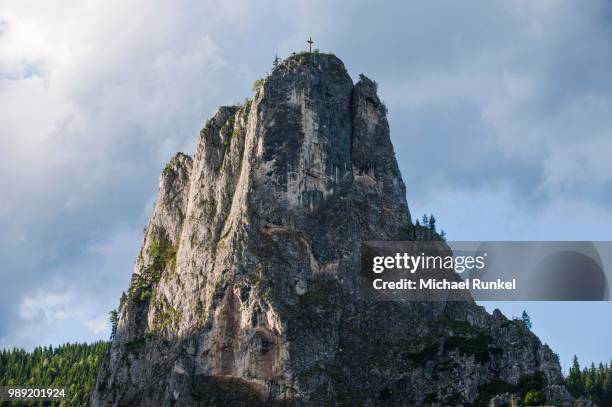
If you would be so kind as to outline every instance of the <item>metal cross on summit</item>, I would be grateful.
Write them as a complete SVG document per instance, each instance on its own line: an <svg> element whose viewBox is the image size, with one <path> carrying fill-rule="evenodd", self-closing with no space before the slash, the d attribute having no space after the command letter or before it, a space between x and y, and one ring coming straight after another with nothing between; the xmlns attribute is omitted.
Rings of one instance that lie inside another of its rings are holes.
<svg viewBox="0 0 612 407"><path fill-rule="evenodd" d="M313 43L311 36L307 42L309 45L309 52L312 53L312 45L314 42Z"/></svg>

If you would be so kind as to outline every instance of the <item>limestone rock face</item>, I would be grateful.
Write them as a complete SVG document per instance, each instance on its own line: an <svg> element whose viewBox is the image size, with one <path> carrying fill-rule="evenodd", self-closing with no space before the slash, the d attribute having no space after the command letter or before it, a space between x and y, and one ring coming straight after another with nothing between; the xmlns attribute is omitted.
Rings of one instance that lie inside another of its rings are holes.
<svg viewBox="0 0 612 407"><path fill-rule="evenodd" d="M354 85L342 62L331 54L296 54L279 65L262 83L253 100L241 106L221 107L206 124L193 157L178 153L162 171L158 200L146 231L127 296L121 299L119 324L108 362L101 369L89 401L95 406L285 405L460 405L468 402L486 406L501 382L509 388L527 376L540 375L550 385L562 379L558 360L551 350L520 323L508 320L498 312L491 315L472 302L440 303L366 303L359 297L360 242L367 240L405 240L414 235L405 190L391 144L385 108L377 96L375 83L364 76Z"/></svg>

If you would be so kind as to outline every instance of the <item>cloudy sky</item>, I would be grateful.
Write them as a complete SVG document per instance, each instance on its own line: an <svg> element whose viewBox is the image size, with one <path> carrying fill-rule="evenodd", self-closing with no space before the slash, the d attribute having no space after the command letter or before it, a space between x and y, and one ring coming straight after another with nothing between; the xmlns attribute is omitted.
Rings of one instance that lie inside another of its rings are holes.
<svg viewBox="0 0 612 407"><path fill-rule="evenodd" d="M612 240L612 74L612 4L606 1L489 1L385 2L383 6L364 1L119 1L0 1L0 308L0 348L108 338L107 311L117 306L120 292L126 290L146 221L153 207L160 170L175 151L193 152L199 129L218 105L239 102L250 96L252 82L270 69L272 58L305 49L305 40L312 35L316 47L340 55L354 79L361 72L376 80L389 112L392 135L413 214L434 213L451 240ZM511 316L526 308L532 315L535 331L559 353L565 368L574 352L586 363L612 359L612 303L586 304L525 303L500 305Z"/></svg>

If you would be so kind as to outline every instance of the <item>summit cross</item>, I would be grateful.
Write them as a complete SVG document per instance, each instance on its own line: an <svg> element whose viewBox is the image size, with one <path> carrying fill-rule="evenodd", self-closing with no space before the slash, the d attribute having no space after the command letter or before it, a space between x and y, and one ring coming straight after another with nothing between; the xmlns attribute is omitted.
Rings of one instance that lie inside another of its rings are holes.
<svg viewBox="0 0 612 407"><path fill-rule="evenodd" d="M309 45L309 52L312 53L312 44L314 43L311 37L310 37L308 41L307 42Z"/></svg>

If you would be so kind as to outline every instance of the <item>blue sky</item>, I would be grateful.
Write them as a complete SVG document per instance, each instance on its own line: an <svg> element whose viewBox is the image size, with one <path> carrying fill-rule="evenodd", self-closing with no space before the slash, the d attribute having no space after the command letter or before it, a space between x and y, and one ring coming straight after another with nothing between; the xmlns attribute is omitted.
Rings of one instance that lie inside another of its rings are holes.
<svg viewBox="0 0 612 407"><path fill-rule="evenodd" d="M612 48L612 5L605 1L490 1L386 2L375 6L369 1L194 1L18 2L0 1L0 299L0 346L24 346L108 337L107 311L117 306L120 292L127 288L144 227L153 207L160 170L175 151L193 152L199 129L218 105L240 102L250 95L252 82L270 69L273 57L304 49L309 35L322 51L332 51L343 59L354 80L360 72L376 80L388 109L392 135L412 214L434 213L451 240L609 240L612 229L612 114ZM575 304L529 303L498 305L510 316L526 308L532 315L535 331L559 353L565 367L574 353L587 363L612 359L612 303Z"/></svg>

